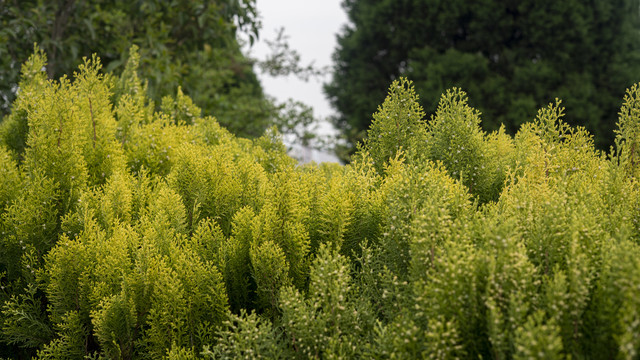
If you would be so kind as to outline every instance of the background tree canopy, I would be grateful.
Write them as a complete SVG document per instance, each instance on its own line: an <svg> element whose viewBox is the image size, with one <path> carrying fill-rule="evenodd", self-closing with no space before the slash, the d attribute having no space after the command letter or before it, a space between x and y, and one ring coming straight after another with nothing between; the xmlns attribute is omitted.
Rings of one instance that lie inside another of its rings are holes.
<svg viewBox="0 0 640 360"><path fill-rule="evenodd" d="M128 57L130 45L135 44L140 48L141 61L139 70L142 78L148 80L149 95L158 105L165 95L174 95L178 86L200 106L205 114L212 114L234 133L244 136L259 136L268 125L273 112L272 104L265 99L261 86L248 59L243 56L236 36L239 31L245 33L252 42L258 35L259 24L254 0L151 0L129 1L22 0L18 1L0 0L0 114L7 114L17 88L20 66L33 51L33 44L38 43L48 56L47 74L50 79L73 73L84 57L98 52L107 71L121 71Z"/></svg>
<svg viewBox="0 0 640 360"><path fill-rule="evenodd" d="M385 84L401 75L412 79L427 113L434 113L440 96L446 89L456 86L468 91L470 103L481 111L485 130L497 130L502 123L513 134L521 124L533 118L537 109L557 97L562 99L567 109L569 123L584 126L591 132L598 147L605 148L612 144L616 117L624 89L640 79L640 38L637 0L558 1L548 0L501 1L427 0L345 0L343 4L351 23L339 36L332 81L324 87L332 104L340 114L333 120L353 144L362 138L371 121L371 115L385 96Z"/></svg>

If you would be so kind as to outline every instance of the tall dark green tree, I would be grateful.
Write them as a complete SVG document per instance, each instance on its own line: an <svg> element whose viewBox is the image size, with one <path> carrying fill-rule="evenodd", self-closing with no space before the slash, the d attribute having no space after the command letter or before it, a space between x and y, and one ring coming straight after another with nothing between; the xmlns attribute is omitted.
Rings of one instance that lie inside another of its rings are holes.
<svg viewBox="0 0 640 360"><path fill-rule="evenodd" d="M0 0L0 115L10 112L9 107L17 92L20 66L32 52L36 42L45 51L49 60L46 70L48 77L56 79L65 74L71 74L82 61L83 56L91 57L93 53L99 54L107 71L122 72L132 43L140 48L141 61L140 66L141 77L149 81L148 92L158 106L165 95L175 95L178 86L200 106L205 114L215 115L221 123L237 134L252 136L260 135L268 125L269 103L265 98L260 84L253 70L253 64L241 53L236 34L243 33L252 41L258 36L259 23L255 0L101 0L89 1L67 0Z"/></svg>
<svg viewBox="0 0 640 360"><path fill-rule="evenodd" d="M623 90L640 79L640 28L638 0L569 0L565 1L543 0L504 1L486 0L473 1L457 0L344 0L343 5L351 21L339 36L332 81L324 88L338 114L334 121L353 144L364 136L377 106L384 98L386 84L399 76L406 76L414 81L421 102L427 113L434 113L440 96L446 89L456 86L468 92L471 105L481 110L483 127L487 130L495 130L502 124L513 134L521 124L534 118L537 110L557 97L562 99L567 109L569 123L584 126L594 135L597 146L605 149L613 142L615 122Z"/></svg>

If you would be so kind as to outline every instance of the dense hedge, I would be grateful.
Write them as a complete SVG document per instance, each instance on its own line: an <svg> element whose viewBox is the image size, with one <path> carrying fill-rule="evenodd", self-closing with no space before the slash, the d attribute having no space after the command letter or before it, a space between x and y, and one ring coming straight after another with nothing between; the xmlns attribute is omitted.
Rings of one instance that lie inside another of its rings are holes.
<svg viewBox="0 0 640 360"><path fill-rule="evenodd" d="M178 90L176 97L163 99L161 112L155 112L137 75L135 52L122 78L102 75L98 59L86 60L72 79L46 80L44 54L36 52L24 66L19 96L0 128L0 301L0 357L65 359L200 358L498 358L638 358L640 347L640 251L638 221L640 217L640 86L629 89L621 110L616 145L608 154L594 150L592 138L584 129L567 127L560 100L543 109L512 138L501 131L488 134L480 129L480 114L468 106L465 93L455 88L442 96L437 112L427 121L409 80L395 80L352 164L296 165L273 130L254 140L235 138L212 118L201 118L199 109Z"/></svg>

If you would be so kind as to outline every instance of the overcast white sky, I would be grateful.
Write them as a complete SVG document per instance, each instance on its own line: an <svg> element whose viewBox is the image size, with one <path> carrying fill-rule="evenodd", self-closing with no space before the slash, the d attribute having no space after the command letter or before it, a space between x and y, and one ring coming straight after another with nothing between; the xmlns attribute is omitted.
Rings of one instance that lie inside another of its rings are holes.
<svg viewBox="0 0 640 360"><path fill-rule="evenodd" d="M257 0L257 7L262 19L262 29L260 35L260 41L249 51L254 57L261 58L269 51L263 40L276 38L276 29L284 27L285 33L289 38L290 47L300 53L303 66L313 61L319 67L331 65L331 57L336 46L336 35L347 21L346 15L340 5L342 0ZM316 117L325 118L333 112L322 91L322 83L330 80L329 75L322 79L311 79L306 83L292 76L287 78L280 77L274 78L264 74L259 74L265 92L281 101L293 98L313 107Z"/></svg>

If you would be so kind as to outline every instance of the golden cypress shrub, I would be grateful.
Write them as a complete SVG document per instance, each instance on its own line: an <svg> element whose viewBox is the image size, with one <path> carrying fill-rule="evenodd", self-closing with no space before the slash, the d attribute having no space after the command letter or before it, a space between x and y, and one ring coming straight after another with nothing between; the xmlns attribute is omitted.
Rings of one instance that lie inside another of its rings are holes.
<svg viewBox="0 0 640 360"><path fill-rule="evenodd" d="M236 138L211 117L202 118L198 107L180 90L157 106L147 98L145 84L137 75L139 57L134 47L122 76L102 75L99 59L85 60L73 77L48 81L41 70L47 59L38 48L24 66L20 91L10 114L0 125L0 357L67 359L98 358L438 358L637 358L640 351L640 307L637 294L640 283L640 196L636 150L640 116L639 85L628 90L621 110L616 145L609 153L596 150L589 132L566 125L560 100L545 107L512 138L502 130L488 134L480 130L480 114L470 106L463 90L453 89L442 96L437 112L427 121L408 79L393 81L387 98L375 114L368 138L348 165L298 165L288 155L275 128L256 139Z"/></svg>

